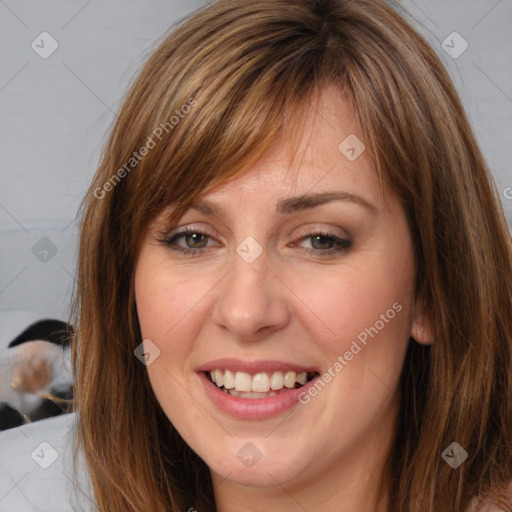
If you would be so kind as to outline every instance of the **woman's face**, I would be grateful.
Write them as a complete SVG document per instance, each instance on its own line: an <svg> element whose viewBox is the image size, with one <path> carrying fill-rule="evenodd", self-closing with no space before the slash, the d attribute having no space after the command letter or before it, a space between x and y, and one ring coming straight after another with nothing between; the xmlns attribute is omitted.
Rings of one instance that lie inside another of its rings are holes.
<svg viewBox="0 0 512 512"><path fill-rule="evenodd" d="M164 412L188 444L210 467L213 478L255 487L282 485L290 489L321 478L369 474L389 450L398 405L397 384L410 335L422 342L421 316L413 301L414 263L411 239L403 209L392 195L382 198L377 176L355 135L361 140L352 111L336 89L325 89L319 109L311 109L296 158L290 163L288 139L278 139L248 172L204 196L200 208L189 210L176 226L166 226L160 217L147 233L136 266L135 285L137 309L146 351L151 354L147 368L153 390ZM220 385L239 390L228 394L206 377L216 370ZM300 389L291 389L304 381L304 372L317 375ZM180 234L186 227L191 233Z"/></svg>

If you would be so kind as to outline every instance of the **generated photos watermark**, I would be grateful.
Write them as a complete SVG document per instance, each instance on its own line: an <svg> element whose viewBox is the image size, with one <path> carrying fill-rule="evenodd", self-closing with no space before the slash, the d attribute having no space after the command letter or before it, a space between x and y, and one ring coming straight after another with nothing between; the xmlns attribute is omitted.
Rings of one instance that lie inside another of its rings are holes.
<svg viewBox="0 0 512 512"><path fill-rule="evenodd" d="M381 314L379 319L371 326L366 328L358 334L356 338L352 342L349 349L342 355L338 355L337 359L320 377L315 384L299 394L298 401L305 405L309 403L313 397L317 396L320 391L345 368L354 357L368 344L369 338L373 338L378 335L381 330L394 319L397 314L402 311L403 307L399 302L395 302L385 313Z"/></svg>
<svg viewBox="0 0 512 512"><path fill-rule="evenodd" d="M136 151L133 152L131 157L100 187L94 189L93 194L96 199L103 199L107 193L113 190L117 184L121 182L143 159L162 139L164 133L170 133L189 112L199 103L193 98L189 98L189 100L178 109L176 109L171 117L165 122L160 123L152 132L152 135L148 136L145 144Z"/></svg>

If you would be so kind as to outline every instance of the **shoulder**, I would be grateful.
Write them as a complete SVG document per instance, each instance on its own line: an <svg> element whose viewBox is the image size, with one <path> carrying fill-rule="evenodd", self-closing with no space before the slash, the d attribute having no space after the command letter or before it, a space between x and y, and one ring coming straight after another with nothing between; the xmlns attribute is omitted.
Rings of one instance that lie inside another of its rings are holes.
<svg viewBox="0 0 512 512"><path fill-rule="evenodd" d="M78 474L75 478L73 463L73 440L77 418L77 413L71 413L26 424L19 427L0 432L0 496L0 511L15 510L19 512L49 511L54 512L94 512L90 483L85 470L84 462L79 452L77 463Z"/></svg>
<svg viewBox="0 0 512 512"><path fill-rule="evenodd" d="M500 507L493 503L489 499L485 500L481 500L474 498L471 502L469 507L466 512L510 512L512 505L512 482L510 482L508 488L507 496L508 504L505 508Z"/></svg>

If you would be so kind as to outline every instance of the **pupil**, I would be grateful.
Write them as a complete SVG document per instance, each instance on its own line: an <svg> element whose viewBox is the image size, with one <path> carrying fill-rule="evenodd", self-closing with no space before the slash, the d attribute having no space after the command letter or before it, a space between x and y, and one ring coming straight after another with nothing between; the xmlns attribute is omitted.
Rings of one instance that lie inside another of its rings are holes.
<svg viewBox="0 0 512 512"><path fill-rule="evenodd" d="M200 237L204 237L204 235L200 233L193 233L189 235L188 236L189 240L191 237L193 240L193 244L198 242L197 238L196 239L194 242L194 237Z"/></svg>
<svg viewBox="0 0 512 512"><path fill-rule="evenodd" d="M326 240L327 242L327 243L331 242L332 244L332 240L329 238L325 236L319 235L317 235L313 237L313 245L315 248L315 242L318 240L320 240L320 245L322 245L321 241L323 240L325 244ZM319 247L322 248L326 248L326 247Z"/></svg>

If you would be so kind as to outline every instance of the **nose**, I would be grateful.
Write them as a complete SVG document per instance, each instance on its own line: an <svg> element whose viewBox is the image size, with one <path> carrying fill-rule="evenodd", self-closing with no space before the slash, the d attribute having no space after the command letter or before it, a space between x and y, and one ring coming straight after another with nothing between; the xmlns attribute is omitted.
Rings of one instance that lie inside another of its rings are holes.
<svg viewBox="0 0 512 512"><path fill-rule="evenodd" d="M252 263L234 251L232 267L220 284L213 314L216 325L225 330L229 331L234 338L249 341L255 341L267 337L274 332L284 328L290 320L290 308L287 298L287 287L276 271L269 267L269 260L264 250Z"/></svg>

